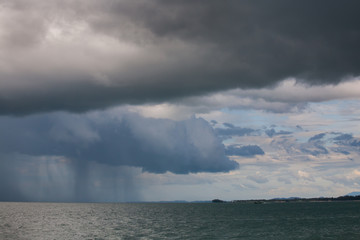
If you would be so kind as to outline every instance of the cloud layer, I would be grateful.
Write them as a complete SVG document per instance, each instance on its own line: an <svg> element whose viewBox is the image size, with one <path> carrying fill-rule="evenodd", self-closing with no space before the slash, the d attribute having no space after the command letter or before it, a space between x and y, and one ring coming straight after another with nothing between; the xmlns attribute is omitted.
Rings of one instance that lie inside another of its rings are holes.
<svg viewBox="0 0 360 240"><path fill-rule="evenodd" d="M95 114L86 116L56 113L52 114L31 116L24 118L16 118L4 117L0 119L0 129L1 133L0 142L0 153L7 154L15 153L32 156L60 156L81 162L92 161L107 165L140 167L145 171L157 173L163 173L167 171L184 174L191 172L226 172L234 169L239 165L225 156L224 147L221 142L216 136L210 125L203 119L197 118L181 121L176 121L160 119L147 119L134 114L124 112L115 118L108 115L99 116Z"/></svg>
<svg viewBox="0 0 360 240"><path fill-rule="evenodd" d="M244 197L276 196L300 192L306 195L344 191L344 186L353 192L358 189L360 144L359 136L360 60L359 48L360 28L358 13L360 2L353 0L342 2L332 0L291 2L284 0L223 1L107 0L33 0L0 0L0 200L124 201L141 199L140 192L155 200L185 196L189 199L216 198L215 193L237 199L240 193Z"/></svg>
<svg viewBox="0 0 360 240"><path fill-rule="evenodd" d="M295 77L311 84L334 84L347 77L360 75L359 55L356 50L360 39L357 9L360 5L356 0L343 3L336 1L303 1L294 4L284 0L268 1L193 1L189 2L153 0L149 1L71 1L41 0L33 1L15 0L10 2L0 0L0 47L2 56L0 60L0 114L21 114L57 110L80 111L102 108L124 103L137 103L159 102L180 97L198 95L213 91L235 88L259 88L271 86L287 77Z"/></svg>
<svg viewBox="0 0 360 240"><path fill-rule="evenodd" d="M184 174L204 172L227 172L237 169L239 164L225 155L225 148L208 122L200 118L193 118L181 121L145 118L121 108L116 108L108 111L94 112L86 114L53 113L32 115L24 117L0 117L0 201L129 201L142 200L139 194L142 184L136 184L136 177L146 173L167 173Z"/></svg>

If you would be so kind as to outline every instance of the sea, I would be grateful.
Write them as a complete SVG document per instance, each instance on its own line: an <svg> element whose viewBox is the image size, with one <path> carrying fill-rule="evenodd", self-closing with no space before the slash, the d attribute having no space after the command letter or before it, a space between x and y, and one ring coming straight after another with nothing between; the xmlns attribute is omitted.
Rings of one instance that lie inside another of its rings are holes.
<svg viewBox="0 0 360 240"><path fill-rule="evenodd" d="M76 239L174 239L266 239L360 239L360 202L300 202L256 204L248 203L30 203L0 202L0 240L14 239L19 240Z"/></svg>

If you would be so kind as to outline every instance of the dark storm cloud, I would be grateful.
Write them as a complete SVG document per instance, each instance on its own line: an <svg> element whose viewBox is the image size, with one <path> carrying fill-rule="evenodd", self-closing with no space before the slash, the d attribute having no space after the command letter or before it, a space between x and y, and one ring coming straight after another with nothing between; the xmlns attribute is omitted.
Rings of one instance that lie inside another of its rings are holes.
<svg viewBox="0 0 360 240"><path fill-rule="evenodd" d="M259 146L255 145L240 146L236 145L231 145L227 147L225 153L230 156L237 156L252 157L256 155L262 155L266 154L264 152Z"/></svg>
<svg viewBox="0 0 360 240"><path fill-rule="evenodd" d="M201 118L193 118L181 121L146 118L122 109L114 109L104 112L94 112L86 114L53 113L32 115L20 118L4 116L0 118L0 201L132 201L141 200L138 190L142 185L136 181L136 176L140 175L142 171L154 173L172 172L178 174L184 174L202 172L227 172L238 168L238 163L229 159L225 154L224 146L216 135L210 124Z"/></svg>
<svg viewBox="0 0 360 240"><path fill-rule="evenodd" d="M178 122L170 120L154 119L143 118L135 114L123 113L121 119L108 116L83 116L57 113L57 114L38 115L21 118L4 117L0 119L0 153L9 154L16 153L34 156L61 156L78 161L80 169L84 162L96 162L107 165L140 167L145 171L156 173L162 173L169 171L174 173L185 174L191 172L226 172L234 169L239 165L225 156L224 147L213 131L211 127L205 120L194 118Z"/></svg>
<svg viewBox="0 0 360 240"><path fill-rule="evenodd" d="M0 164L0 201L6 201L23 200L27 200L26 198L20 190L19 187L20 182L18 178L15 176L17 176L16 172L16 168L18 168L20 164L15 160L17 159L12 159L12 161L5 161L5 157L1 153L0 155L1 159Z"/></svg>
<svg viewBox="0 0 360 240"><path fill-rule="evenodd" d="M204 2L200 0L188 2L180 1L166 1L160 0L139 9L135 19L143 24L157 36L183 39L189 41L212 43L220 47L221 51L231 56L235 66L241 68L235 74L234 84L241 86L263 86L277 80L290 76L302 76L326 82L339 80L338 78L348 74L359 74L358 56L353 52L356 48L359 37L359 20L356 9L360 6L357 1L348 1L344 3L328 0L325 5L323 1L303 1L295 3L284 0L270 1L220 1L213 0ZM245 75L237 75L240 71ZM120 6L118 11L123 13ZM239 77L248 79L235 79ZM345 58L345 62L339 60Z"/></svg>
<svg viewBox="0 0 360 240"><path fill-rule="evenodd" d="M333 0L324 2L319 0L292 2L284 0L266 1L214 1L165 1L161 0L119 1L112 0L96 1L47 1L43 0L33 1L15 0L10 2L0 1L1 38L0 45L4 55L0 60L0 114L22 114L58 110L82 111L125 103L139 104L147 102L159 102L186 96L203 94L213 91L235 88L259 88L271 86L288 77L296 77L312 84L333 84L348 76L360 75L360 57L358 45L360 38L359 2L354 0L343 2Z"/></svg>
<svg viewBox="0 0 360 240"><path fill-rule="evenodd" d="M71 202L113 202L134 201L141 200L141 195L138 190L141 184L136 181L136 176L140 173L138 169L122 166L111 166L99 163L75 160L71 160L57 156L35 156L19 154L1 154L0 169L0 201L42 201Z"/></svg>

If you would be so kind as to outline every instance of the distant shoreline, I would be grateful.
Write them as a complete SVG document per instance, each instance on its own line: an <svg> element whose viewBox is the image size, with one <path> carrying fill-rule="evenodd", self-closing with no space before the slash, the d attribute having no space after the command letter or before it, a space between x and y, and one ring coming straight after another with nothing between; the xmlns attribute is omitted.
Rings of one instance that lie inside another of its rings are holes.
<svg viewBox="0 0 360 240"><path fill-rule="evenodd" d="M216 199L212 200L212 203L252 203L256 204L269 203L276 203L297 202L329 202L350 201L360 201L360 195L356 195L358 196L349 196L329 197L308 198L291 197L289 198L284 198L264 199L259 199L241 200L223 201L225 200Z"/></svg>
<svg viewBox="0 0 360 240"><path fill-rule="evenodd" d="M5 203L12 203L10 202L19 203L97 203L101 204L102 203L106 204L119 203L251 203L255 204L272 203L277 203L300 202L332 202L355 201L360 201L360 195L355 196L351 196L345 195L347 196L332 197L328 197L306 198L295 197L285 198L261 199L236 200L230 200L230 201L218 199L199 201L173 200L175 201L143 201L121 202L64 202L58 201L60 202L52 201L0 201L0 202Z"/></svg>

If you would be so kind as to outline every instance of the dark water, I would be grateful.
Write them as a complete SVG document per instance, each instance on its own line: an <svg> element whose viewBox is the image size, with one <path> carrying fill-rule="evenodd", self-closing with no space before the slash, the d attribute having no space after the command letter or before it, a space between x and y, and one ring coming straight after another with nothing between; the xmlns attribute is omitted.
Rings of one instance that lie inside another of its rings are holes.
<svg viewBox="0 0 360 240"><path fill-rule="evenodd" d="M251 204L222 204L204 203L196 204L190 203L186 204L155 204L150 203L134 204L44 203L0 203L0 239L93 239L356 239L360 239L360 202L326 202L322 203L295 203Z"/></svg>

